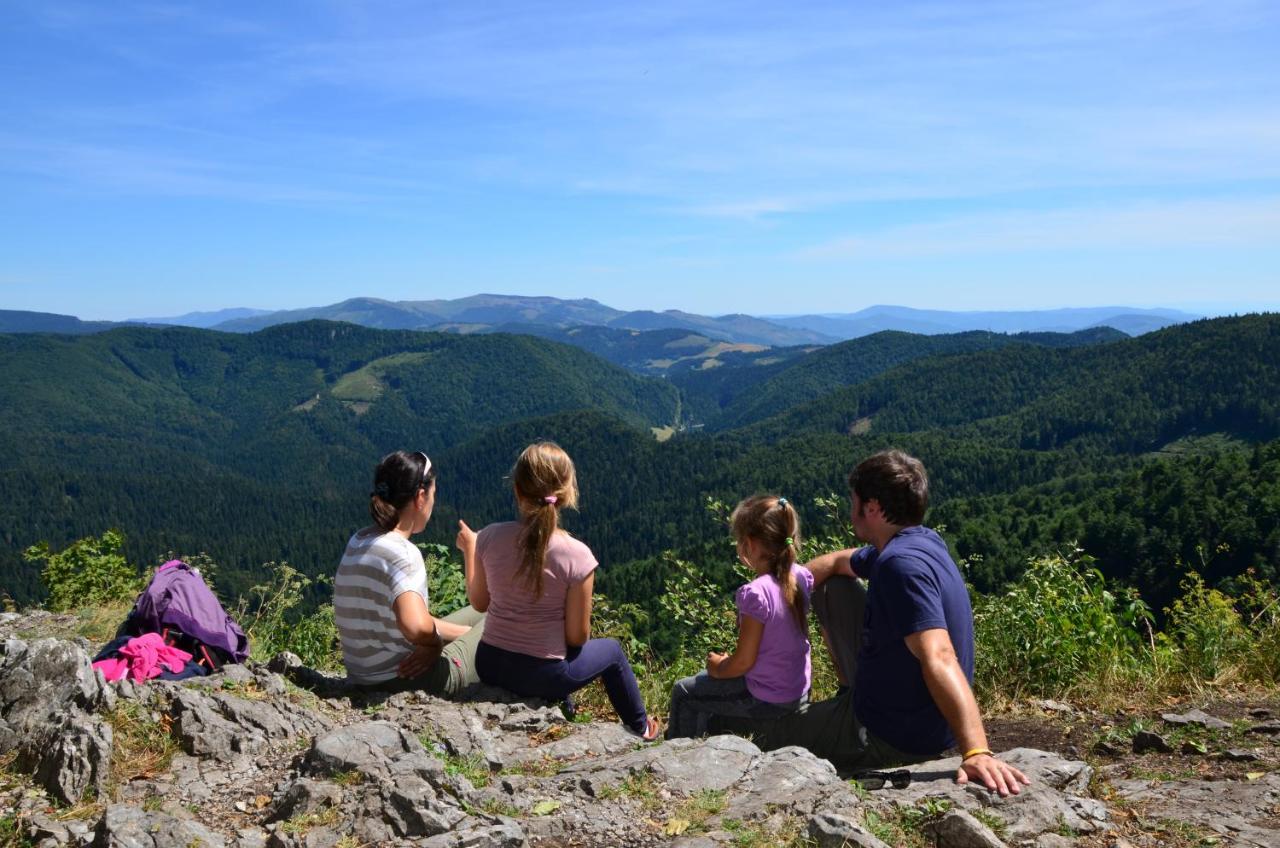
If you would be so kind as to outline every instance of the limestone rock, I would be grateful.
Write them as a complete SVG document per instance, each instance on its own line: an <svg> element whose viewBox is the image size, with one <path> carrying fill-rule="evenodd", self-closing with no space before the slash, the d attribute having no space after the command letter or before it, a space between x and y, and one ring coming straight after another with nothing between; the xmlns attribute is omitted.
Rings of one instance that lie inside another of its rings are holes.
<svg viewBox="0 0 1280 848"><path fill-rule="evenodd" d="M819 848L890 848L887 844L877 838L862 826L843 816L828 812L822 812L811 817L808 823L808 837Z"/></svg>
<svg viewBox="0 0 1280 848"><path fill-rule="evenodd" d="M1133 752L1139 754L1152 752L1163 753L1172 753L1174 749L1164 737L1154 732L1143 730L1135 734L1132 741Z"/></svg>
<svg viewBox="0 0 1280 848"><path fill-rule="evenodd" d="M227 843L222 836L209 830L197 822L177 818L161 813L148 813L139 808L123 804L112 804L105 811L94 833L92 848L168 848L197 845L207 848L223 848Z"/></svg>
<svg viewBox="0 0 1280 848"><path fill-rule="evenodd" d="M1176 726L1196 725L1212 729L1231 729L1230 723L1209 715L1198 709L1193 709L1181 714L1166 713L1161 716L1166 723Z"/></svg>
<svg viewBox="0 0 1280 848"><path fill-rule="evenodd" d="M928 828L936 840L937 848L1008 848L991 829L969 813L962 810L951 810Z"/></svg>
<svg viewBox="0 0 1280 848"><path fill-rule="evenodd" d="M171 694L175 734L187 753L229 761L237 754L257 754L267 751L272 745L314 735L332 726L327 719L298 707L285 698L263 696L251 698L239 697L234 689L205 691L204 687L163 684ZM242 667L229 665L223 669L238 669ZM235 684L234 677L224 679Z"/></svg>

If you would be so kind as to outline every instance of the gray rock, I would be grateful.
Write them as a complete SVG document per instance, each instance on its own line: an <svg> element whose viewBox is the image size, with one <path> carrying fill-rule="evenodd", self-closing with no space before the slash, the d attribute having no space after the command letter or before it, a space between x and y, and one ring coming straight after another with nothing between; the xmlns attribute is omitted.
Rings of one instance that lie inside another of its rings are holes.
<svg viewBox="0 0 1280 848"><path fill-rule="evenodd" d="M954 777L960 758L955 757L908 766L912 776L912 784L904 789L871 793L865 804L884 811L895 805L915 806L928 798L943 798L951 801L954 808L968 810L989 808L1007 823L1006 837L1012 842L1031 840L1043 833L1058 830L1064 822L1076 830L1093 830L1106 825L1105 809L1082 808L1078 801L1088 796L1088 784L1094 770L1085 763L1067 760L1047 752L1020 748L998 754L1000 759L1021 770L1032 782L1017 794L1003 798L982 786L971 782L964 785L955 784ZM1105 818L1100 821L1082 816L1082 810L1090 816L1097 813Z"/></svg>
<svg viewBox="0 0 1280 848"><path fill-rule="evenodd" d="M1072 848L1074 842L1067 837L1057 833L1045 833L1036 838L1033 848Z"/></svg>
<svg viewBox="0 0 1280 848"><path fill-rule="evenodd" d="M56 799L64 803L77 803L89 789L102 790L109 778L113 734L111 726L97 717L72 710L59 722L46 724L39 728L31 730L19 749L18 768L32 772L36 783L44 788Z"/></svg>
<svg viewBox="0 0 1280 848"><path fill-rule="evenodd" d="M478 757L484 760L491 770L500 770L506 766L507 758L500 749L492 733L486 729L479 715L473 710L454 707L434 710L426 717L426 727L431 737L438 740L448 754L464 757Z"/></svg>
<svg viewBox="0 0 1280 848"><path fill-rule="evenodd" d="M11 638L0 645L0 754L17 750L16 768L34 773L36 782L62 803L77 803L90 788L102 789L108 776L112 738L110 727L91 713L114 706L115 693L92 668L86 651L74 643L46 638L29 643Z"/></svg>
<svg viewBox="0 0 1280 848"><path fill-rule="evenodd" d="M1250 727L1248 731L1250 733L1262 734L1267 735L1280 734L1280 722L1267 722Z"/></svg>
<svg viewBox="0 0 1280 848"><path fill-rule="evenodd" d="M90 713L109 706L115 695L92 668L86 652L73 643L52 639L42 639L29 643L16 639L10 639L0 644L0 718L19 734L31 727L49 723L71 707Z"/></svg>
<svg viewBox="0 0 1280 848"><path fill-rule="evenodd" d="M239 754L257 754L268 750L272 745L312 736L329 728L332 724L328 719L304 709L283 698L246 699L233 694L235 690L204 691L201 687L186 687L167 684L170 688L174 717L174 734L189 754L228 760ZM240 677L252 682L253 678L242 666L228 665L224 669L241 669Z"/></svg>
<svg viewBox="0 0 1280 848"><path fill-rule="evenodd" d="M936 822L930 824L927 829L934 837L938 848L1008 848L991 829L966 811L960 810L951 810Z"/></svg>
<svg viewBox="0 0 1280 848"><path fill-rule="evenodd" d="M877 838L862 826L843 816L829 812L822 812L811 817L808 823L808 837L819 848L890 848L887 844Z"/></svg>
<svg viewBox="0 0 1280 848"><path fill-rule="evenodd" d="M1272 772L1252 781L1211 781L1189 780L1158 782L1143 780L1116 780L1111 783L1119 796L1129 802L1142 805L1144 816L1169 818L1206 827L1227 838L1231 844L1270 848L1280 844L1280 832L1266 820L1259 820L1259 811L1268 809L1280 799L1280 773Z"/></svg>
<svg viewBox="0 0 1280 848"><path fill-rule="evenodd" d="M1047 699L1035 701L1034 705L1044 710L1051 712L1057 712L1067 714L1074 714L1075 710L1071 705L1058 701Z"/></svg>
<svg viewBox="0 0 1280 848"><path fill-rule="evenodd" d="M1260 755L1253 751L1242 749L1229 749L1220 754L1221 758L1229 761L1240 762L1254 762L1261 759Z"/></svg>
<svg viewBox="0 0 1280 848"><path fill-rule="evenodd" d="M334 784L323 781L315 781L305 777L300 777L291 783L272 805L266 819L266 823L280 821L311 813L323 808L339 806L342 800L342 790Z"/></svg>
<svg viewBox="0 0 1280 848"><path fill-rule="evenodd" d="M173 848L177 846L201 846L205 848L223 848L226 844L225 839L196 822L177 818L161 813L151 813L123 804L112 804L106 809L94 833L92 848Z"/></svg>
<svg viewBox="0 0 1280 848"><path fill-rule="evenodd" d="M443 763L429 754L415 736L388 722L365 722L325 732L315 739L304 760L303 769L308 774L320 776L356 771L375 781L410 776L414 776L438 785L446 782Z"/></svg>
<svg viewBox="0 0 1280 848"><path fill-rule="evenodd" d="M1230 723L1209 715L1198 709L1193 709L1181 714L1169 713L1162 714L1162 718L1166 723L1177 726L1194 725L1202 726L1211 729L1231 729Z"/></svg>
<svg viewBox="0 0 1280 848"><path fill-rule="evenodd" d="M470 827L461 827L453 832L432 837L419 843L424 848L523 848L528 844L524 832L516 821L503 819L496 823L480 824Z"/></svg>
<svg viewBox="0 0 1280 848"><path fill-rule="evenodd" d="M791 814L808 815L822 809L843 809L857 806L858 800L852 789L840 777L829 761L817 757L803 747L785 747L764 754L753 763L750 772L735 785L723 817L748 820L767 816L784 799Z"/></svg>
<svg viewBox="0 0 1280 848"><path fill-rule="evenodd" d="M1132 741L1132 752L1139 754L1152 752L1165 753L1172 753L1174 749L1164 737L1152 731L1143 730L1135 734Z"/></svg>
<svg viewBox="0 0 1280 848"><path fill-rule="evenodd" d="M676 740L662 744L663 755L652 764L652 771L671 790L686 795L705 790L724 790L742 779L761 755L760 749L752 742L738 736L722 735L703 740Z"/></svg>

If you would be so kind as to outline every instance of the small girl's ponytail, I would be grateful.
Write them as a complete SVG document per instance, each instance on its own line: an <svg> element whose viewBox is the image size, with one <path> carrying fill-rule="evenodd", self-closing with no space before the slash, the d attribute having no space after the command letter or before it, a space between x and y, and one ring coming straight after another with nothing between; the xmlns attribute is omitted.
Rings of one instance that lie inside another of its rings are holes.
<svg viewBox="0 0 1280 848"><path fill-rule="evenodd" d="M543 590L543 568L547 549L558 526L558 510L563 507L576 508L578 494L574 465L566 452L552 441L533 443L522 452L511 472L513 486L524 523L520 537L521 561L517 574L533 592L539 598Z"/></svg>
<svg viewBox="0 0 1280 848"><path fill-rule="evenodd" d="M765 495L752 497L742 501L731 514L732 533L739 542L749 538L757 539L764 545L769 557L769 573L779 585L784 600L790 608L801 631L806 631L807 602L800 590L791 567L798 561L800 549L800 530L798 513L786 498Z"/></svg>

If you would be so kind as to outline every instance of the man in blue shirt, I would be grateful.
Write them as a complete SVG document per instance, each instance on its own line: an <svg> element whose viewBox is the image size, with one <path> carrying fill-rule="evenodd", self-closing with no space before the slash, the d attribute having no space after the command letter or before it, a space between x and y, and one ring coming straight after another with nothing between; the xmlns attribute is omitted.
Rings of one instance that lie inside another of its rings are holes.
<svg viewBox="0 0 1280 848"><path fill-rule="evenodd" d="M865 459L849 474L853 530L870 546L827 554L805 564L815 577L812 603L843 686L835 698L813 704L761 731L762 748L801 745L843 769L862 769L934 759L955 745L962 754L956 782L978 780L1001 795L1016 794L1028 780L1020 771L992 756L971 686L974 663L973 619L967 589L944 541L934 531L921 525L928 502L928 481L922 462L900 451L885 451Z"/></svg>

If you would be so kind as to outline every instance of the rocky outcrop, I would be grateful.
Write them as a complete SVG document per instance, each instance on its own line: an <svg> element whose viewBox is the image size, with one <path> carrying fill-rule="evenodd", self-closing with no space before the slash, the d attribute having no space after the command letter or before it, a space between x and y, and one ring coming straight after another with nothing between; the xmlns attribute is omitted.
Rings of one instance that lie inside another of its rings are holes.
<svg viewBox="0 0 1280 848"><path fill-rule="evenodd" d="M498 690L477 690L469 702L452 703L414 693L370 697L282 656L267 667L231 666L218 676L179 683L104 685L89 667L84 647L68 641L9 639L0 655L0 753L13 753L10 767L43 789L0 789L0 820L10 817L35 845L122 846L201 845L234 848L328 848L359 845L416 845L437 848L587 845L712 847L739 844L774 844L803 838L818 846L878 848L894 842L892 826L908 827L942 847L1035 845L1049 848L1091 838L1113 827L1109 811L1090 791L1091 767L1038 750L1016 749L1002 755L1032 777L1032 784L1017 796L1001 798L981 787L954 783L955 757L913 766L908 787L864 790L803 748L762 751L749 739L727 736L645 745L617 723L571 724L553 706L520 701ZM1202 798L1191 784L1158 797L1124 784L1133 802L1178 804ZM1242 805L1269 803L1276 786L1270 777L1256 782ZM1245 818L1218 831L1237 841L1255 838ZM51 809L50 800L79 808Z"/></svg>

